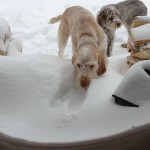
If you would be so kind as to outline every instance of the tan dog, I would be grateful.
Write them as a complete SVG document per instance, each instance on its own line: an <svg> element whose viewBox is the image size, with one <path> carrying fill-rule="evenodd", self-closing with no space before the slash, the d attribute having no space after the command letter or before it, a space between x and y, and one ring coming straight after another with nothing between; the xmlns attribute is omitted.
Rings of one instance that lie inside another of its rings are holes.
<svg viewBox="0 0 150 150"><path fill-rule="evenodd" d="M86 89L89 85L92 79L93 78L97 78L106 72L107 60L106 54L107 46L107 39L106 35L101 27L97 24L96 20L92 14L87 10L82 7L78 6L74 6L74 7L67 8L63 14L58 16L51 19L49 23L53 24L61 20L61 21L58 32L58 36L59 54L60 57L63 57L64 51L65 48L70 34L71 34L73 55L72 60L73 65L76 67L77 73L78 82L80 86Z"/></svg>

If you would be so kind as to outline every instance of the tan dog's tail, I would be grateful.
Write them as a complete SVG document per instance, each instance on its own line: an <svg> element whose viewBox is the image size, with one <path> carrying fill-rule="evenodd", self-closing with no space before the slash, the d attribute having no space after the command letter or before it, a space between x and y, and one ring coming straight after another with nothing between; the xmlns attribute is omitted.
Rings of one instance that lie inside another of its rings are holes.
<svg viewBox="0 0 150 150"><path fill-rule="evenodd" d="M49 21L50 24L52 24L56 23L60 21L62 17L62 15L59 15L59 16L51 18Z"/></svg>

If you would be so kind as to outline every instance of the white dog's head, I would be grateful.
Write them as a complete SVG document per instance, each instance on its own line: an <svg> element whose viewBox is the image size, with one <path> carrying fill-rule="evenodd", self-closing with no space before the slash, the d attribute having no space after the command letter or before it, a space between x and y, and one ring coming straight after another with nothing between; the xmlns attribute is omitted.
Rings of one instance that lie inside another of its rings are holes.
<svg viewBox="0 0 150 150"><path fill-rule="evenodd" d="M121 25L120 12L112 5L107 5L103 7L102 7L100 11L98 12L97 16L97 20L99 24L106 27L114 30L120 27Z"/></svg>
<svg viewBox="0 0 150 150"><path fill-rule="evenodd" d="M90 49L88 46L84 46L74 54L72 58L72 62L75 67L77 71L77 81L79 85L85 89L87 89L92 79L93 78L97 78L101 75L106 72L106 66L105 61L102 55L95 49L90 47Z"/></svg>

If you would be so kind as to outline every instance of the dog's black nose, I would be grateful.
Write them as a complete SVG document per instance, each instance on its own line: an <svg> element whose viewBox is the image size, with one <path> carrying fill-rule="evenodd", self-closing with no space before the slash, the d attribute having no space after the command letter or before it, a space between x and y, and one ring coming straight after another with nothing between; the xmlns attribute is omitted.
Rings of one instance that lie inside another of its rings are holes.
<svg viewBox="0 0 150 150"><path fill-rule="evenodd" d="M117 25L117 27L120 27L121 25L122 24L118 22Z"/></svg>
<svg viewBox="0 0 150 150"><path fill-rule="evenodd" d="M88 88L89 85L91 81L90 80L88 77L81 76L80 79L80 83L81 87L86 88L84 89Z"/></svg>

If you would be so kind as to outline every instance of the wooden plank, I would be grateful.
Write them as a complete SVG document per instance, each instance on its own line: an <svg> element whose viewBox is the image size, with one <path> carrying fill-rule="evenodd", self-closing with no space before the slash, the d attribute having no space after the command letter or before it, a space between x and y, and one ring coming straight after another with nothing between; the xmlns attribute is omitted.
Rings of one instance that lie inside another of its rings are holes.
<svg viewBox="0 0 150 150"><path fill-rule="evenodd" d="M5 55L5 52L1 50L0 51L0 55Z"/></svg>
<svg viewBox="0 0 150 150"><path fill-rule="evenodd" d="M137 16L134 20L131 26L131 28L139 27L139 26L150 23L150 17L146 16Z"/></svg>
<svg viewBox="0 0 150 150"><path fill-rule="evenodd" d="M146 59L150 59L150 49L146 49L148 50L142 50L144 51L137 52L131 55L139 59L146 60Z"/></svg>

